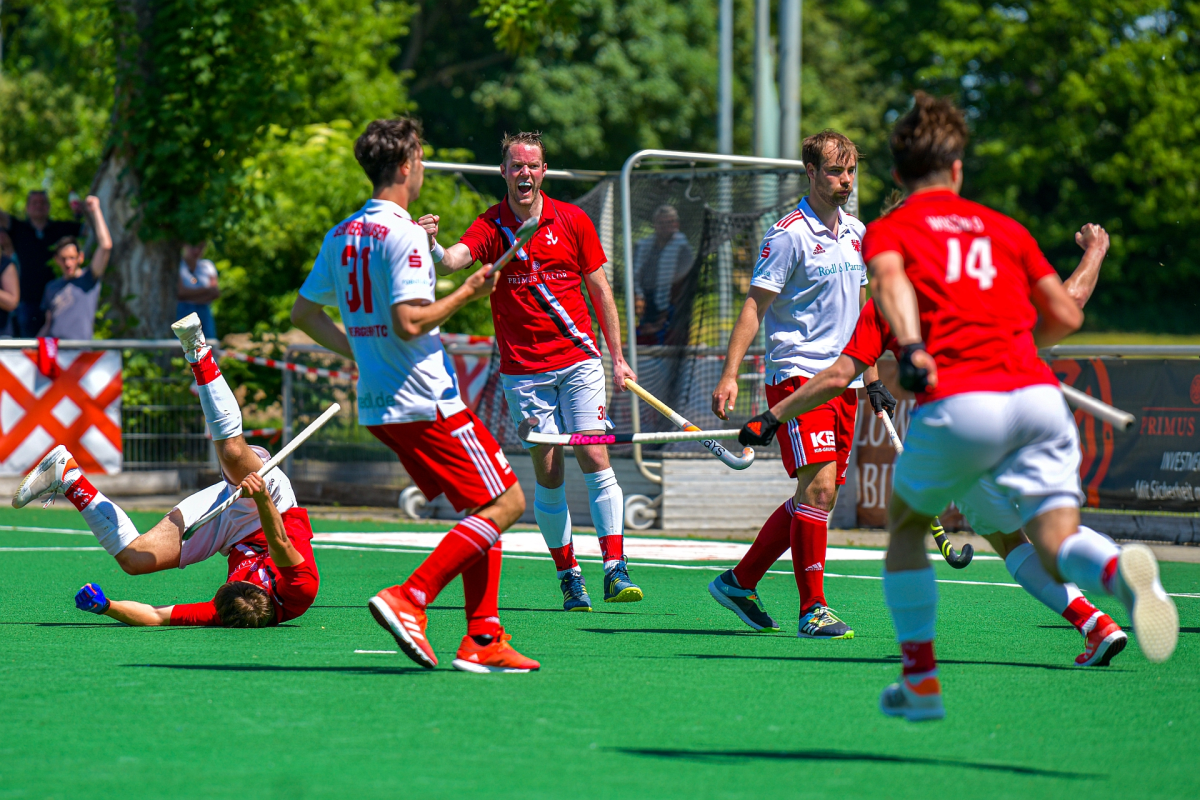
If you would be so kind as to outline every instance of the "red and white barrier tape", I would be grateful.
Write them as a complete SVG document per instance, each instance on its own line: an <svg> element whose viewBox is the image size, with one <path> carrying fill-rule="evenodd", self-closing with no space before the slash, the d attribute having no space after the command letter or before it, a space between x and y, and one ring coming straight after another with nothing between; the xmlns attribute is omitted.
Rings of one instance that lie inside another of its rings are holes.
<svg viewBox="0 0 1200 800"><path fill-rule="evenodd" d="M255 364L285 371L328 378L347 380L356 380L358 374L354 373L307 366L294 363L259 357L251 356L227 350L222 353L222 357L229 357L242 362Z"/></svg>

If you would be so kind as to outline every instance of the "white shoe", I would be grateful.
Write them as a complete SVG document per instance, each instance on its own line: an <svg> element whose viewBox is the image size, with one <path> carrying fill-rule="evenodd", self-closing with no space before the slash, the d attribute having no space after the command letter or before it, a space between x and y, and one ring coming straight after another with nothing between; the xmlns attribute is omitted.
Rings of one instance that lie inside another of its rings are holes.
<svg viewBox="0 0 1200 800"><path fill-rule="evenodd" d="M71 469L77 469L77 465L72 455L64 445L57 445L42 460L24 479L13 496L12 503L13 508L22 508L38 498L65 491L64 474Z"/></svg>
<svg viewBox="0 0 1200 800"><path fill-rule="evenodd" d="M1122 547L1118 560L1118 576L1131 597L1129 612L1136 637L1145 657L1154 664L1164 662L1172 655L1177 643L1179 626L1177 610L1173 601L1166 593L1160 582L1158 564L1153 552L1146 545L1127 545Z"/></svg>
<svg viewBox="0 0 1200 800"><path fill-rule="evenodd" d="M203 355L203 351L208 348L202 328L202 324L197 314L192 313L173 323L171 327L174 334L180 341L185 354L192 363L197 363Z"/></svg>
<svg viewBox="0 0 1200 800"><path fill-rule="evenodd" d="M887 716L902 716L911 722L941 719L946 716L939 682L936 677L928 677L915 686L903 677L899 683L892 684L885 688L880 697L880 710Z"/></svg>

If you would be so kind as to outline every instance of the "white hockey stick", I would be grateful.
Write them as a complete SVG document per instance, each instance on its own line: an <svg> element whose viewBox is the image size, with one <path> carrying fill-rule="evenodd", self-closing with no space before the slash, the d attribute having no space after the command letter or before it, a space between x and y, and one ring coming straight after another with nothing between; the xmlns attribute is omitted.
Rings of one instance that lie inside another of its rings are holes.
<svg viewBox="0 0 1200 800"><path fill-rule="evenodd" d="M535 444L565 445L569 446L588 445L651 444L696 441L703 442L714 439L737 439L740 429L678 431L672 432L593 434L551 434L539 433L531 429L535 423L532 419L528 419L518 427L518 435L525 441Z"/></svg>
<svg viewBox="0 0 1200 800"><path fill-rule="evenodd" d="M264 477L273 469L280 464L340 410L340 404L335 402L286 445L273 457L262 466L257 472L260 477ZM220 515L242 497L242 491L239 486L230 496L218 506L205 514L185 530L182 538L186 541L204 524Z"/></svg>
<svg viewBox="0 0 1200 800"><path fill-rule="evenodd" d="M691 423L631 379L625 379L625 386L645 402L657 410L683 431L699 431L699 428ZM720 460L732 469L741 470L748 468L753 462L755 458L755 451L749 447L744 447L742 455L738 456L713 440L701 440L702 445Z"/></svg>
<svg viewBox="0 0 1200 800"><path fill-rule="evenodd" d="M501 270L511 261L518 251L524 247L532 238L537 231L540 223L540 217L532 216L520 225L514 235L515 240L511 247L495 262L487 273L487 277Z"/></svg>
<svg viewBox="0 0 1200 800"><path fill-rule="evenodd" d="M1096 398L1060 382L1060 387L1066 400L1071 406L1083 411L1102 421L1107 422L1120 430L1128 430L1134 426L1136 419L1134 415L1111 406Z"/></svg>

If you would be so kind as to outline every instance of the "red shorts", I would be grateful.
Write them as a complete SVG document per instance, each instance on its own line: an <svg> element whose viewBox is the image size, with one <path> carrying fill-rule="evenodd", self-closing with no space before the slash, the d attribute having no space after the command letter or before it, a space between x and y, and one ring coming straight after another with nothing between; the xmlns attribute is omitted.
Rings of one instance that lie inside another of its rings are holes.
<svg viewBox="0 0 1200 800"><path fill-rule="evenodd" d="M483 505L500 496L518 480L497 442L472 411L466 409L446 419L439 414L437 421L423 421L367 427L370 432L394 451L405 468L427 499L431 500L444 493L456 510L461 511Z"/></svg>
<svg viewBox="0 0 1200 800"><path fill-rule="evenodd" d="M856 389L848 389L839 396L784 425L777 434L785 467L790 477L794 477L798 467L812 464L837 461L836 485L844 485L854 433L858 402ZM793 377L775 385L765 385L767 403L773 406L794 392L810 379L802 377Z"/></svg>

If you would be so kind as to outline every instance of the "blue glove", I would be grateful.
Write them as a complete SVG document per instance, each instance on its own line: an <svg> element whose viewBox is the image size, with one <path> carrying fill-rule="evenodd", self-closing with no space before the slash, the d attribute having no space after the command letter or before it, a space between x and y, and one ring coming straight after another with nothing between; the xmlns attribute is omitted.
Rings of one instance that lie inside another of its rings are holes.
<svg viewBox="0 0 1200 800"><path fill-rule="evenodd" d="M106 597L102 589L98 585L87 583L77 593L75 597L76 606L80 610L96 614L103 614L110 608L110 602Z"/></svg>

